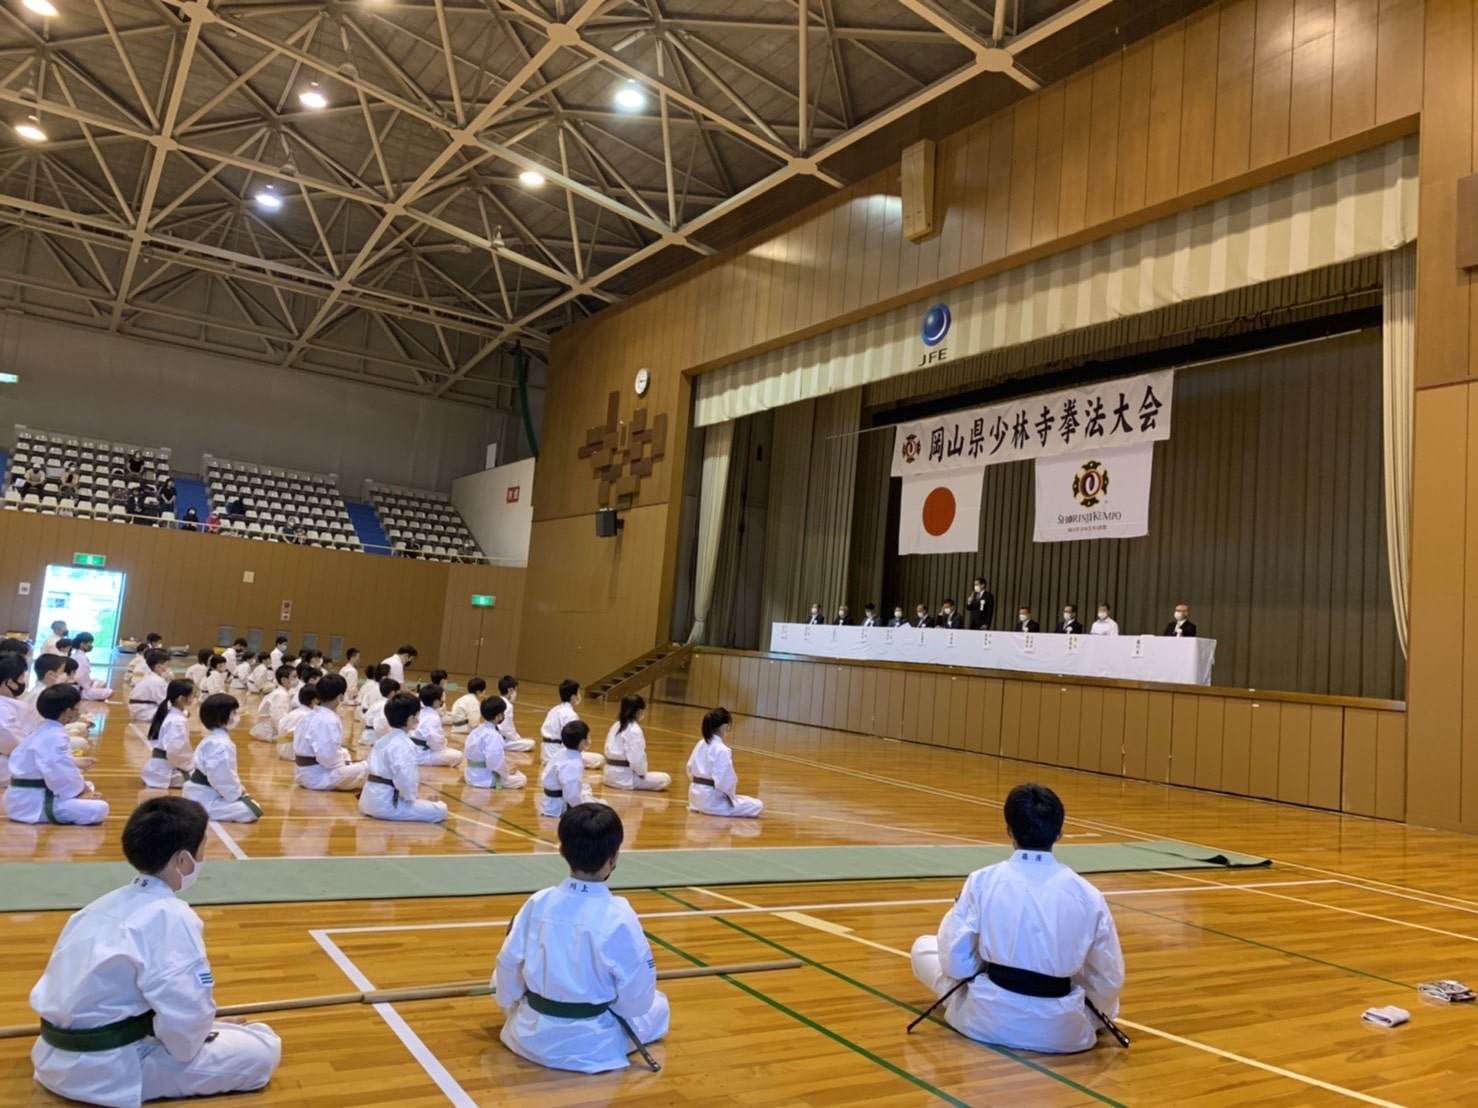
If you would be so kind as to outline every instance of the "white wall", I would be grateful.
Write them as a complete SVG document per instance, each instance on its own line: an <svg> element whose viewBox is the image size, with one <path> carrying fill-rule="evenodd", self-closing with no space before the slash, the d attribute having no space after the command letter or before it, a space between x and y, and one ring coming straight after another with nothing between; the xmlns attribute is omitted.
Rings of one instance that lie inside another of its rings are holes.
<svg viewBox="0 0 1478 1108"><path fill-rule="evenodd" d="M450 499L461 514L486 555L502 564L527 566L533 511L532 497L535 467L533 458L520 461L461 477L453 482ZM518 489L517 501L509 502L509 489Z"/></svg>
<svg viewBox="0 0 1478 1108"><path fill-rule="evenodd" d="M0 442L12 443L14 423L65 433L171 447L175 471L198 475L203 454L340 476L340 490L357 500L364 478L414 487L446 490L456 475L482 468L486 442L521 439L519 416L464 403L436 400L374 386L116 335L14 313L0 313L0 371L20 374L19 385L0 385Z"/></svg>

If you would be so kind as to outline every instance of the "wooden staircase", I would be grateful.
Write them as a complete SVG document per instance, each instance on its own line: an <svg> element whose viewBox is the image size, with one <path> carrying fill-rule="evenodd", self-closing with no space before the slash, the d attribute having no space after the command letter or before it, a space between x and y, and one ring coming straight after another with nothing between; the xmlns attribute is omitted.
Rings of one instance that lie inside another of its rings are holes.
<svg viewBox="0 0 1478 1108"><path fill-rule="evenodd" d="M586 686L585 695L592 700L614 701L631 692L646 688L665 675L685 667L692 655L692 646L669 643L653 649Z"/></svg>

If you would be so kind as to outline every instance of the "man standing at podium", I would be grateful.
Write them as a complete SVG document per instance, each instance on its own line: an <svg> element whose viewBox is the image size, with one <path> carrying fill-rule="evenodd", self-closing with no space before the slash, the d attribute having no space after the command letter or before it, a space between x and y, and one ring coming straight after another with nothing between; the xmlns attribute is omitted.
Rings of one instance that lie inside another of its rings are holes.
<svg viewBox="0 0 1478 1108"><path fill-rule="evenodd" d="M1197 628L1195 624L1189 621L1189 611L1186 603L1176 604L1172 620L1167 626L1163 633L1163 637L1192 638L1197 637Z"/></svg>
<svg viewBox="0 0 1478 1108"><path fill-rule="evenodd" d="M992 627L995 607L995 598L987 589L987 580L983 577L975 577L973 584L973 590L967 602L968 624L970 630L987 630Z"/></svg>

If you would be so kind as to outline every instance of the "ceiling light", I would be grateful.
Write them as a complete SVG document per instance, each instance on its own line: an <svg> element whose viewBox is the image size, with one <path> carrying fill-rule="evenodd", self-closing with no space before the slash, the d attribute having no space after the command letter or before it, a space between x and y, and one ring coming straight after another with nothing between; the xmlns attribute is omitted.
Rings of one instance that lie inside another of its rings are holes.
<svg viewBox="0 0 1478 1108"><path fill-rule="evenodd" d="M58 13L57 8L48 0L24 0L24 6L31 11L44 17L55 17Z"/></svg>
<svg viewBox="0 0 1478 1108"><path fill-rule="evenodd" d="M30 142L38 143L47 141L48 136L41 125L38 116L34 113L27 116L25 120L15 125L15 131L22 138Z"/></svg>
<svg viewBox="0 0 1478 1108"><path fill-rule="evenodd" d="M17 374L8 372L0 372L0 384L15 384L19 383L19 377Z"/></svg>
<svg viewBox="0 0 1478 1108"><path fill-rule="evenodd" d="M494 250L505 249L505 243L500 225L495 232L490 244Z"/></svg>
<svg viewBox="0 0 1478 1108"><path fill-rule="evenodd" d="M316 80L299 94L299 101L305 107L312 110L320 110L328 106L328 100Z"/></svg>
<svg viewBox="0 0 1478 1108"><path fill-rule="evenodd" d="M283 205L283 200L270 185L262 188L255 193L254 199L258 206L268 211L279 211Z"/></svg>
<svg viewBox="0 0 1478 1108"><path fill-rule="evenodd" d="M542 186L545 182L545 177L539 172L532 170L525 170L519 174L519 181L528 187L535 188Z"/></svg>
<svg viewBox="0 0 1478 1108"><path fill-rule="evenodd" d="M616 93L614 97L614 103L621 110L634 112L643 109L647 103L646 96L635 80L628 80Z"/></svg>

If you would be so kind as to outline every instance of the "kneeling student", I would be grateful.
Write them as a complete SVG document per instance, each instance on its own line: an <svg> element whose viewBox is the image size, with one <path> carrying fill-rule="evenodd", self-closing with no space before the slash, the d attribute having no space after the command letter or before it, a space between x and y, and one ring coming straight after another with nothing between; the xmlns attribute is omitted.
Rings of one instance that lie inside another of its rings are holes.
<svg viewBox="0 0 1478 1108"><path fill-rule="evenodd" d="M365 763L355 763L343 745L343 725L336 711L346 690L345 680L336 674L328 674L318 680L316 687L317 704L299 725L294 736L295 781L300 787L322 791L355 791L364 785L369 770Z"/></svg>
<svg viewBox="0 0 1478 1108"><path fill-rule="evenodd" d="M247 823L254 822L262 816L262 808L245 790L238 771L236 746L228 732L239 725L239 702L231 694L215 694L206 698L200 709L200 720L208 732L195 751L193 768L183 787L183 796L202 805L211 819L216 821Z"/></svg>
<svg viewBox="0 0 1478 1108"><path fill-rule="evenodd" d="M420 800L417 795L419 786L417 754L406 729L419 715L425 716L421 700L409 693L397 693L387 700L383 709L391 730L371 749L368 760L368 778L357 804L361 813L372 818L394 821L439 823L446 821L448 806L440 800Z"/></svg>
<svg viewBox="0 0 1478 1108"><path fill-rule="evenodd" d="M249 733L251 738L266 742L276 742L281 722L292 708L295 699L291 689L294 672L292 666L280 665L274 672L275 687L261 700L256 709L256 721Z"/></svg>
<svg viewBox="0 0 1478 1108"><path fill-rule="evenodd" d="M589 745L589 728L583 721L575 720L564 726L561 736L561 749L545 762L540 777L543 795L538 800L538 811L541 816L558 819L570 808L593 800L592 789L581 780L585 766L583 756Z"/></svg>
<svg viewBox="0 0 1478 1108"><path fill-rule="evenodd" d="M561 681L558 688L560 703L550 709L541 727L541 760L545 762L561 754L560 747L564 730L569 723L578 721L577 707L583 701L580 683L569 678ZM582 755L584 769L601 769L604 763L604 757L586 750Z"/></svg>
<svg viewBox="0 0 1478 1108"><path fill-rule="evenodd" d="M421 709L415 729L411 736L418 765L437 767L455 767L462 763L463 755L460 750L449 747L440 713L445 697L443 687L438 684L429 684L421 687L419 694Z"/></svg>
<svg viewBox="0 0 1478 1108"><path fill-rule="evenodd" d="M1014 787L1006 801L1003 815L1016 852L1007 860L973 872L935 935L921 936L911 948L914 975L939 998L968 980L944 1005L945 1018L958 1032L978 1041L1034 1052L1068 1053L1094 1047L1099 1022L1084 1002L1088 1000L1111 1019L1117 1014L1126 971L1113 918L1102 892L1053 857L1052 848L1061 835L1065 816L1063 804L1051 789L1033 783Z"/></svg>
<svg viewBox="0 0 1478 1108"><path fill-rule="evenodd" d="M151 757L142 766L141 777L146 786L157 789L180 788L193 767L193 753L189 738L188 711L195 699L196 685L188 679L174 679L169 684L165 700L159 704L147 734Z"/></svg>
<svg viewBox="0 0 1478 1108"><path fill-rule="evenodd" d="M89 825L102 823L110 810L108 804L97 795L91 783L85 780L73 756L66 726L79 719L82 694L76 686L64 684L45 689L37 699L36 708L43 721L11 751L9 763L11 778L2 798L7 818L15 822L34 824L47 823Z"/></svg>
<svg viewBox="0 0 1478 1108"><path fill-rule="evenodd" d="M479 708L483 694L488 686L486 680L481 677L473 677L468 681L467 692L454 703L450 711L449 720L454 732L467 732L480 717Z"/></svg>
<svg viewBox="0 0 1478 1108"><path fill-rule="evenodd" d="M733 764L732 753L726 743L733 719L727 709L719 707L708 712L702 722L702 736L688 760L687 769L691 782L689 792L689 810L715 816L754 818L763 814L763 800L737 794L738 780Z"/></svg>
<svg viewBox="0 0 1478 1108"><path fill-rule="evenodd" d="M514 713L518 692L519 682L511 675L506 675L498 681L499 694L504 700L506 704L505 714L499 728L504 740L504 750L509 753L524 753L531 752L535 745L534 740L519 735L514 720Z"/></svg>
<svg viewBox="0 0 1478 1108"><path fill-rule="evenodd" d="M194 911L175 895L192 884L201 872L209 817L199 804L177 796L145 800L130 817L121 837L124 855L139 874L132 882L97 899L69 919L29 1000L41 1020L41 1036L31 1052L35 1081L60 1096L90 1104L121 1108L163 1098L196 1097L261 1089L269 1082L281 1059L281 1041L267 1024L217 1019L211 968L202 939L203 924Z"/></svg>
<svg viewBox="0 0 1478 1108"><path fill-rule="evenodd" d="M165 700L168 684L171 678L170 664L171 660L169 653L161 648L145 652L144 661L147 671L130 689L129 714L132 721L146 724L152 722L159 704Z"/></svg>
<svg viewBox="0 0 1478 1108"><path fill-rule="evenodd" d="M645 739L640 723L645 713L645 699L639 695L628 694L621 699L618 721L613 725L606 739L604 781L608 787L639 791L663 791L671 784L670 774L648 770Z"/></svg>
<svg viewBox="0 0 1478 1108"><path fill-rule="evenodd" d="M497 958L493 982L497 1004L508 1014L499 1038L512 1052L545 1067L597 1074L628 1067L628 1054L667 1035L671 1012L667 996L658 990L652 950L627 899L612 895L605 883L616 867L624 834L619 816L607 806L587 803L574 806L560 818L560 851L572 875L558 886L535 893L517 913Z"/></svg>
<svg viewBox="0 0 1478 1108"><path fill-rule="evenodd" d="M478 709L484 722L470 733L466 741L464 779L468 785L480 788L523 788L527 782L525 775L508 767L505 752L504 742L499 726L507 709L501 697L493 696L482 701Z"/></svg>

